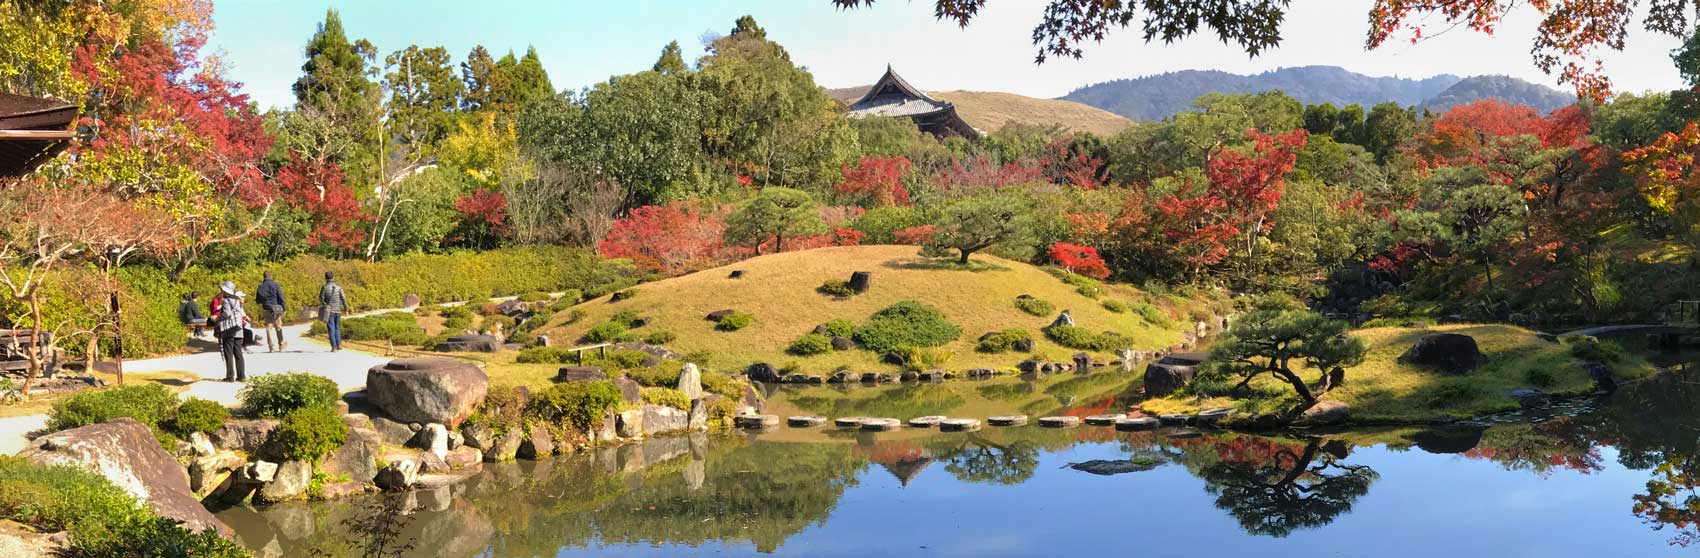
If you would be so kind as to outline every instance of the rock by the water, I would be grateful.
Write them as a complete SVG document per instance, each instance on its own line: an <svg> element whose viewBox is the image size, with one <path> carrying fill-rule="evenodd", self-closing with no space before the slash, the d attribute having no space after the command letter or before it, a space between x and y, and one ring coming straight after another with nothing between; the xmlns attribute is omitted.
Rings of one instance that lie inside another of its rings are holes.
<svg viewBox="0 0 1700 558"><path fill-rule="evenodd" d="M740 415L734 418L735 425L740 428L755 429L765 429L777 426L779 422L779 418L775 415L748 414L746 415Z"/></svg>
<svg viewBox="0 0 1700 558"><path fill-rule="evenodd" d="M939 430L949 432L969 432L976 431L981 429L981 421L977 419L967 418L951 418L939 422L938 425Z"/></svg>
<svg viewBox="0 0 1700 558"><path fill-rule="evenodd" d="M685 394L689 398L693 400L701 398L704 392L701 383L702 375L700 369L696 364L688 362L682 365L678 379L677 385L677 389Z"/></svg>
<svg viewBox="0 0 1700 558"><path fill-rule="evenodd" d="M1106 476L1151 470L1157 466L1156 462L1126 460L1093 460L1084 462L1070 464L1068 468L1092 474Z"/></svg>
<svg viewBox="0 0 1700 558"><path fill-rule="evenodd" d="M366 376L366 392L371 402L389 416L400 421L444 424L453 429L475 411L478 404L483 401L488 389L488 378L484 371L475 365L444 357L416 357L399 359L371 368Z"/></svg>
<svg viewBox="0 0 1700 558"><path fill-rule="evenodd" d="M746 375L753 381L767 383L779 383L784 379L777 367L767 363L757 363L749 366L746 370Z"/></svg>
<svg viewBox="0 0 1700 558"><path fill-rule="evenodd" d="M557 450L554 438L546 426L540 424L531 426L528 433L522 441L516 452L517 457L529 459L537 459L551 455Z"/></svg>
<svg viewBox="0 0 1700 558"><path fill-rule="evenodd" d="M496 436L496 432L486 425L482 423L474 423L468 425L458 432L463 436L465 445L480 450L487 450L493 447Z"/></svg>
<svg viewBox="0 0 1700 558"><path fill-rule="evenodd" d="M741 411L746 411L759 414L765 411L766 400L760 391L757 390L755 386L746 385L744 389L744 394L740 402L741 407L740 414L745 414Z"/></svg>
<svg viewBox="0 0 1700 558"><path fill-rule="evenodd" d="M1054 428L1067 428L1077 426L1081 424L1081 418L1073 416L1049 416L1038 419L1038 424L1043 427Z"/></svg>
<svg viewBox="0 0 1700 558"><path fill-rule="evenodd" d="M1218 423L1225 418L1231 413L1232 409L1226 408L1215 408L1202 411L1192 417L1192 423L1202 425L1213 425Z"/></svg>
<svg viewBox="0 0 1700 558"><path fill-rule="evenodd" d="M398 460L384 467L373 479L373 483L383 490L390 491L399 491L409 489L417 482L419 470L419 464L412 460Z"/></svg>
<svg viewBox="0 0 1700 558"><path fill-rule="evenodd" d="M253 499L258 503L275 503L305 497L309 483L313 474L313 465L304 461L289 461L281 464L278 468L271 482L267 483L254 493Z"/></svg>
<svg viewBox="0 0 1700 558"><path fill-rule="evenodd" d="M616 432L620 438L639 438L644 434L643 419L645 415L642 409L630 409L616 413Z"/></svg>
<svg viewBox="0 0 1700 558"><path fill-rule="evenodd" d="M413 438L414 446L423 449L441 459L449 451L449 434L447 429L443 424L431 423L423 427Z"/></svg>
<svg viewBox="0 0 1700 558"><path fill-rule="evenodd" d="M713 404L722 397L710 393L709 396L693 400L688 415L688 429L695 431L699 431L706 430L708 420Z"/></svg>
<svg viewBox="0 0 1700 558"><path fill-rule="evenodd" d="M120 418L106 422L61 431L34 439L18 456L36 464L73 466L100 474L122 490L138 499L159 515L180 521L193 530L215 529L226 536L231 532L204 507L191 491L187 472L159 443L148 426L129 418Z"/></svg>
<svg viewBox="0 0 1700 558"><path fill-rule="evenodd" d="M444 458L444 462L452 469L459 469L478 464L482 462L483 455L480 450L467 446L462 447L452 451Z"/></svg>
<svg viewBox="0 0 1700 558"><path fill-rule="evenodd" d="M515 458L520 447L524 443L525 435L519 428L511 428L495 439L493 446L483 453L486 461L491 462L509 461Z"/></svg>
<svg viewBox="0 0 1700 558"><path fill-rule="evenodd" d="M637 404L642 403L642 386L628 376L623 375L613 380L614 385L621 391L624 402L631 404Z"/></svg>
<svg viewBox="0 0 1700 558"><path fill-rule="evenodd" d="M1518 388L1508 391L1506 395L1518 401L1521 408L1534 408L1543 407L1550 403L1550 396L1542 390L1524 387L1525 388Z"/></svg>
<svg viewBox="0 0 1700 558"><path fill-rule="evenodd" d="M251 454L258 453L281 421L274 419L260 419L258 420L231 420L213 432L210 437L215 446L221 449L240 451Z"/></svg>
<svg viewBox="0 0 1700 558"><path fill-rule="evenodd" d="M1175 426L1186 425L1191 419L1190 415L1174 413L1164 414L1158 416L1158 420L1165 425Z"/></svg>
<svg viewBox="0 0 1700 558"><path fill-rule="evenodd" d="M1168 395L1180 389L1189 383L1195 375L1198 367L1207 357L1201 353L1176 353L1164 357L1147 365L1144 381L1145 393L1147 397L1160 397Z"/></svg>
<svg viewBox="0 0 1700 558"><path fill-rule="evenodd" d="M1017 414L1009 415L997 415L986 418L989 425L996 426L1018 426L1026 424L1029 421L1027 415Z"/></svg>
<svg viewBox="0 0 1700 558"><path fill-rule="evenodd" d="M859 428L864 421L872 420L868 417L852 416L850 417L841 417L834 419L834 425L841 428Z"/></svg>
<svg viewBox="0 0 1700 558"><path fill-rule="evenodd" d="M807 415L803 416L792 416L787 418L787 424L792 427L805 428L821 426L826 422L826 417L815 415Z"/></svg>
<svg viewBox="0 0 1700 558"><path fill-rule="evenodd" d="M385 443L398 446L408 445L418 435L406 424L382 417L375 417L370 420L372 427L382 438Z"/></svg>
<svg viewBox="0 0 1700 558"><path fill-rule="evenodd" d="M1597 362L1585 362L1583 366L1595 383L1597 389L1605 393L1614 393L1618 387L1618 382L1614 374L1609 366L1603 363Z"/></svg>
<svg viewBox="0 0 1700 558"><path fill-rule="evenodd" d="M1126 417L1126 414L1101 414L1088 416L1083 419L1083 422L1088 425L1101 426L1113 425L1118 420Z"/></svg>
<svg viewBox="0 0 1700 558"><path fill-rule="evenodd" d="M438 352L474 352L493 353L500 350L503 342L500 338L492 335L474 334L470 335L458 335L449 337L435 346L434 350Z"/></svg>
<svg viewBox="0 0 1700 558"><path fill-rule="evenodd" d="M1349 417L1350 406L1343 402L1329 399L1321 401L1302 413L1298 420L1301 424L1322 425L1338 424L1343 422Z"/></svg>
<svg viewBox="0 0 1700 558"><path fill-rule="evenodd" d="M1116 430L1121 431L1126 431L1149 430L1157 428L1160 422L1159 419L1148 417L1129 417L1125 416L1117 419L1113 423Z"/></svg>
<svg viewBox="0 0 1700 558"><path fill-rule="evenodd" d="M938 425L948 417L937 415L930 415L911 418L907 424L912 427L923 428L931 428Z"/></svg>
<svg viewBox="0 0 1700 558"><path fill-rule="evenodd" d="M601 367L595 366L567 366L559 368L554 381L563 383L570 382L593 381L607 379L607 375Z"/></svg>
<svg viewBox="0 0 1700 558"><path fill-rule="evenodd" d="M689 429L689 415L688 411L668 406L650 404L642 407L643 417L642 421L643 431L646 436L654 436L659 434L680 432Z"/></svg>
<svg viewBox="0 0 1700 558"><path fill-rule="evenodd" d="M377 474L376 457L382 448L383 440L379 433L372 429L358 428L350 429L343 445L337 447L321 464L324 472L334 477L344 475L352 481L368 482Z"/></svg>
<svg viewBox="0 0 1700 558"><path fill-rule="evenodd" d="M902 427L903 422L893 418L874 418L863 421L859 426L860 430L881 432L898 430Z"/></svg>
<svg viewBox="0 0 1700 558"><path fill-rule="evenodd" d="M246 464L241 455L229 450L220 450L211 455L195 457L188 466L187 471L191 490L194 494L202 496L212 491L225 476Z"/></svg>
<svg viewBox="0 0 1700 558"><path fill-rule="evenodd" d="M1400 357L1402 361L1436 368L1451 374L1463 374L1478 368L1482 362L1483 357L1474 338L1468 335L1453 333L1429 333L1421 338L1415 345Z"/></svg>

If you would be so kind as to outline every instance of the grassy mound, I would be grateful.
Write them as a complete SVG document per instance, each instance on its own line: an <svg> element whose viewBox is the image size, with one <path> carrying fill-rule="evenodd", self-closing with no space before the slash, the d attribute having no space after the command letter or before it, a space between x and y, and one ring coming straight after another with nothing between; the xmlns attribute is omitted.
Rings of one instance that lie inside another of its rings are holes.
<svg viewBox="0 0 1700 558"><path fill-rule="evenodd" d="M1506 324L1455 324L1424 328L1384 327L1357 330L1352 333L1370 345L1363 364L1347 370L1344 384L1324 397L1350 404L1355 422L1405 422L1447 417L1466 417L1517 409L1519 403L1506 393L1516 388L1533 387L1558 396L1587 393L1595 384L1569 345L1543 341L1533 331ZM1141 403L1142 410L1154 413L1187 412L1214 407L1235 406L1249 411L1268 412L1291 405L1296 400L1289 389L1268 377L1253 383L1254 396L1240 399L1225 398L1227 387L1195 384L1188 392ZM1485 359L1482 367L1459 376L1399 361L1399 357L1425 335L1433 332L1461 333L1474 338ZM1644 359L1622 353L1610 364L1619 378L1632 379L1647 376L1653 369ZM1315 371L1305 371L1306 380L1314 379Z"/></svg>
<svg viewBox="0 0 1700 558"><path fill-rule="evenodd" d="M1016 306L1016 298L1024 293L1071 311L1076 323L1095 332L1110 330L1128 338L1135 349L1154 350L1182 342L1182 328L1195 313L1209 313L1204 302L1150 294L1122 285L1103 285L1097 299L1080 294L1087 290L1064 282L1038 266L977 254L969 266L919 257L913 246L854 246L781 253L634 287L630 297L614 303L609 296L591 300L574 307L584 311L583 318L571 323L559 316L541 331L555 339L579 339L592 328L625 311L649 321L627 333L639 339L649 330L669 331L676 336L667 346L682 354L708 354L710 367L730 371L751 363L796 364L801 373L826 374L841 366L861 370L896 370L894 366L880 364L878 353L860 348L799 357L786 349L818 325L837 319L863 325L879 310L910 299L935 309L961 330L961 336L938 348L950 354L944 368L1011 367L1028 354L976 352L975 348L982 333L1018 328L1036 333L1035 355L1061 361L1076 352L1037 335L1054 317L1027 314ZM871 290L841 299L816 291L827 280L845 280L855 271L873 271ZM716 323L703 319L711 312L727 309L748 313L754 319L735 331L716 330ZM1163 315L1161 326L1136 313L1115 313L1102 306L1105 299L1147 304ZM733 270L743 271L741 279L728 277Z"/></svg>

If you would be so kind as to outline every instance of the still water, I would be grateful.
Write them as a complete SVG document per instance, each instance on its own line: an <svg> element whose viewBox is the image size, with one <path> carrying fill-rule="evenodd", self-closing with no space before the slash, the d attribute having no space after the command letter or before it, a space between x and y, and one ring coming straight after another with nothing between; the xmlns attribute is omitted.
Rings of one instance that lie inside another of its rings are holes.
<svg viewBox="0 0 1700 558"><path fill-rule="evenodd" d="M1129 556L1642 557L1700 555L1695 522L1700 512L1700 372L1670 374L1626 388L1609 399L1568 403L1553 409L1466 426L1298 433L1272 437L1186 430L1126 433L1092 425L1057 431L1030 426L957 434L914 429L876 434L780 429L768 434L677 437L543 461L487 465L484 473L456 487L347 501L228 509L219 514L259 556L361 556L374 539L419 557L642 556ZM823 387L773 394L774 406L783 412L884 410L876 416L948 410L970 417L983 406L1041 410L1088 415L1118 405L1127 385L1078 377L879 388L847 393Z"/></svg>

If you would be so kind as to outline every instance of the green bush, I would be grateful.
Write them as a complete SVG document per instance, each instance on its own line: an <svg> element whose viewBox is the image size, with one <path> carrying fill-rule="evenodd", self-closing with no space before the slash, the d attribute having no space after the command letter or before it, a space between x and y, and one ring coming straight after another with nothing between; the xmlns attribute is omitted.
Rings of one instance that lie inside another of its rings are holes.
<svg viewBox="0 0 1700 558"><path fill-rule="evenodd" d="M637 311L630 309L625 309L610 315L607 321L623 324L628 326L640 317Z"/></svg>
<svg viewBox="0 0 1700 558"><path fill-rule="evenodd" d="M1112 351L1129 346L1130 342L1126 337L1112 332L1096 333L1080 326L1058 325L1049 327L1043 330L1047 338L1060 345L1073 349L1105 352Z"/></svg>
<svg viewBox="0 0 1700 558"><path fill-rule="evenodd" d="M99 423L122 417L132 418L152 428L158 433L160 425L174 416L179 404L177 395L163 385L155 383L140 383L79 392L55 402L50 412L47 427L51 432Z"/></svg>
<svg viewBox="0 0 1700 558"><path fill-rule="evenodd" d="M14 521L44 533L68 531L72 547L65 553L70 556L110 557L127 556L192 556L198 558L245 558L250 555L233 541L220 537L213 529L196 535L172 520L156 516L132 497L99 474L74 466L34 464L15 456L0 456L0 519Z"/></svg>
<svg viewBox="0 0 1700 558"><path fill-rule="evenodd" d="M651 355L640 350L615 350L609 352L607 356L598 358L597 363L608 368L617 369L640 368L644 360Z"/></svg>
<svg viewBox="0 0 1700 558"><path fill-rule="evenodd" d="M821 325L827 330L825 334L831 337L850 337L854 334L855 326L854 322L844 319L832 319Z"/></svg>
<svg viewBox="0 0 1700 558"><path fill-rule="evenodd" d="M1127 313L1131 308L1129 304L1123 301L1111 299L1102 302L1102 306L1107 310L1114 313Z"/></svg>
<svg viewBox="0 0 1700 558"><path fill-rule="evenodd" d="M962 331L935 308L916 301L900 301L875 313L854 332L853 339L864 348L880 353L911 348L937 347L953 341L960 337Z"/></svg>
<svg viewBox="0 0 1700 558"><path fill-rule="evenodd" d="M238 393L243 409L256 417L279 418L303 408L323 408L329 410L340 397L340 392L334 381L324 377L304 372L290 372L292 373L260 375L250 380Z"/></svg>
<svg viewBox="0 0 1700 558"><path fill-rule="evenodd" d="M949 351L939 348L928 348L910 347L904 350L904 366L906 370L921 371L931 370L940 368L952 358L953 354Z"/></svg>
<svg viewBox="0 0 1700 558"><path fill-rule="evenodd" d="M687 394L676 389L663 387L645 387L641 390L644 403L666 406L689 411L692 402Z"/></svg>
<svg viewBox="0 0 1700 558"><path fill-rule="evenodd" d="M702 386L705 392L720 395L728 399L736 400L741 399L744 393L744 385L728 374L717 372L703 372L702 377Z"/></svg>
<svg viewBox="0 0 1700 558"><path fill-rule="evenodd" d="M517 363L532 364L562 364L571 362L573 358L570 351L557 347L530 347L520 351L515 360Z"/></svg>
<svg viewBox="0 0 1700 558"><path fill-rule="evenodd" d="M625 323L613 322L611 321L602 323L592 327L583 334L581 341L587 343L599 343L619 341L627 332L628 328Z"/></svg>
<svg viewBox="0 0 1700 558"><path fill-rule="evenodd" d="M573 324L579 322L587 315L587 311L581 308L573 308L568 313L568 317L563 322L563 324Z"/></svg>
<svg viewBox="0 0 1700 558"><path fill-rule="evenodd" d="M445 318L443 322L444 329L455 331L470 329L472 325L474 316L472 312L468 311L463 307L455 307L452 311L444 314Z"/></svg>
<svg viewBox="0 0 1700 558"><path fill-rule="evenodd" d="M181 436L185 436L197 432L209 434L223 426L230 416L229 410L220 403L198 398L188 398L178 407L175 417L172 421L172 431Z"/></svg>
<svg viewBox="0 0 1700 558"><path fill-rule="evenodd" d="M833 350L831 338L825 335L813 333L809 333L795 340L786 350L791 354L801 356L808 356L827 353Z"/></svg>
<svg viewBox="0 0 1700 558"><path fill-rule="evenodd" d="M517 323L513 318L499 314L485 317L481 324L481 329L488 331L495 331L498 325L505 332L511 332L516 330Z"/></svg>
<svg viewBox="0 0 1700 558"><path fill-rule="evenodd" d="M1557 384L1557 379L1554 373L1544 368L1531 368L1526 371L1526 378L1533 386L1544 388L1549 388Z"/></svg>
<svg viewBox="0 0 1700 558"><path fill-rule="evenodd" d="M716 324L715 329L722 331L736 331L748 326L754 321L754 316L750 313L738 311L727 315L721 318Z"/></svg>
<svg viewBox="0 0 1700 558"><path fill-rule="evenodd" d="M1173 325L1173 321L1160 309L1149 303L1139 303L1133 307L1133 311L1149 324L1164 328L1168 328Z"/></svg>
<svg viewBox="0 0 1700 558"><path fill-rule="evenodd" d="M842 280L827 280L816 289L817 292L826 295L841 299L845 298L849 298L858 294L850 285L848 281Z"/></svg>
<svg viewBox="0 0 1700 558"><path fill-rule="evenodd" d="M648 368L635 368L623 371L627 377L644 387L653 387L676 388L678 384L678 367L650 367Z"/></svg>
<svg viewBox="0 0 1700 558"><path fill-rule="evenodd" d="M0 405L14 404L22 400L22 396L19 386L13 383L10 378L0 377Z"/></svg>
<svg viewBox="0 0 1700 558"><path fill-rule="evenodd" d="M575 382L555 384L535 395L528 406L528 413L537 418L555 424L568 423L580 429L587 429L605 413L620 408L624 400L619 388L609 381L602 380L589 382Z"/></svg>
<svg viewBox="0 0 1700 558"><path fill-rule="evenodd" d="M478 424L489 427L498 434L523 425L527 398L523 392L523 388L511 386L502 386L489 388L484 400L467 420L466 424Z"/></svg>
<svg viewBox="0 0 1700 558"><path fill-rule="evenodd" d="M525 302L539 302L551 300L551 296L549 293L540 291L533 291L518 295L517 300Z"/></svg>
<svg viewBox="0 0 1700 558"><path fill-rule="evenodd" d="M1002 353L1010 350L1015 342L1030 338L1029 332L1020 328L1009 328L997 332L979 341L976 347L976 351L984 353Z"/></svg>
<svg viewBox="0 0 1700 558"><path fill-rule="evenodd" d="M1566 335L1559 339L1566 346L1570 355L1580 360L1607 363L1618 362L1625 357L1626 351L1621 345L1613 341L1603 341L1595 337L1582 335Z"/></svg>
<svg viewBox="0 0 1700 558"><path fill-rule="evenodd" d="M298 460L316 463L323 457L344 443L349 429L329 407L310 406L296 409L286 414L272 435L280 450L281 457L286 460Z"/></svg>
<svg viewBox="0 0 1700 558"><path fill-rule="evenodd" d="M648 332L643 338L643 342L654 345L664 345L672 342L676 340L676 336L673 332L662 330Z"/></svg>
<svg viewBox="0 0 1700 558"><path fill-rule="evenodd" d="M583 297L582 291L575 289L569 289L563 292L562 296L550 303L548 307L549 311L558 312L563 311L579 303Z"/></svg>
<svg viewBox="0 0 1700 558"><path fill-rule="evenodd" d="M1017 298L1014 302L1015 306L1022 311L1031 315L1044 317L1049 315L1054 311L1054 307L1050 302L1040 299L1028 297L1026 298Z"/></svg>
<svg viewBox="0 0 1700 558"><path fill-rule="evenodd" d="M364 341L390 341L397 344L416 345L423 343L427 336L424 331L418 324L415 314L403 312L390 312L373 316L345 318L341 323L341 336L343 340ZM324 336L327 332L323 321L314 321L309 328L309 335Z"/></svg>
<svg viewBox="0 0 1700 558"><path fill-rule="evenodd" d="M1092 278L1081 275L1070 273L1062 273L1057 275L1064 283L1075 287L1076 292L1089 298L1097 298L1101 295L1103 290L1102 283Z"/></svg>

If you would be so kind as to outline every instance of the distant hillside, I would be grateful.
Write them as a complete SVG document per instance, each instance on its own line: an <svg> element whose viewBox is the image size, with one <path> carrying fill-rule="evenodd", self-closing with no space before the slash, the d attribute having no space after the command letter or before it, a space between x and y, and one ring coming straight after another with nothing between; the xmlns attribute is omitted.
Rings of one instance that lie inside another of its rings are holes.
<svg viewBox="0 0 1700 558"><path fill-rule="evenodd" d="M1132 124L1128 119L1108 111L1071 101L1055 99L1042 99L1001 92L946 91L927 93L935 98L956 105L958 112L970 125L985 132L995 132L1010 121L1042 125L1056 124L1075 131L1087 131L1103 136L1111 135ZM866 92L867 86L826 90L829 96L847 103L856 101Z"/></svg>
<svg viewBox="0 0 1700 558"><path fill-rule="evenodd" d="M1421 79L1367 76L1332 66L1306 66L1281 69L1254 75L1240 75L1210 70L1190 70L1094 84L1076 90L1061 98L1104 109L1135 120L1158 120L1190 108L1194 99L1208 93L1251 93L1280 90L1304 103L1332 103L1338 106L1357 103L1367 108L1377 103L1391 101L1402 105L1443 108L1489 97L1549 110L1569 103L1567 95L1546 87L1503 76L1485 76L1465 78L1447 74Z"/></svg>
<svg viewBox="0 0 1700 558"><path fill-rule="evenodd" d="M1560 91L1507 76L1490 75L1466 78L1454 84L1435 96L1425 101L1422 106L1440 112L1457 105L1466 104L1484 98L1494 98L1514 104L1528 105L1545 112L1573 104L1577 98L1572 94Z"/></svg>

